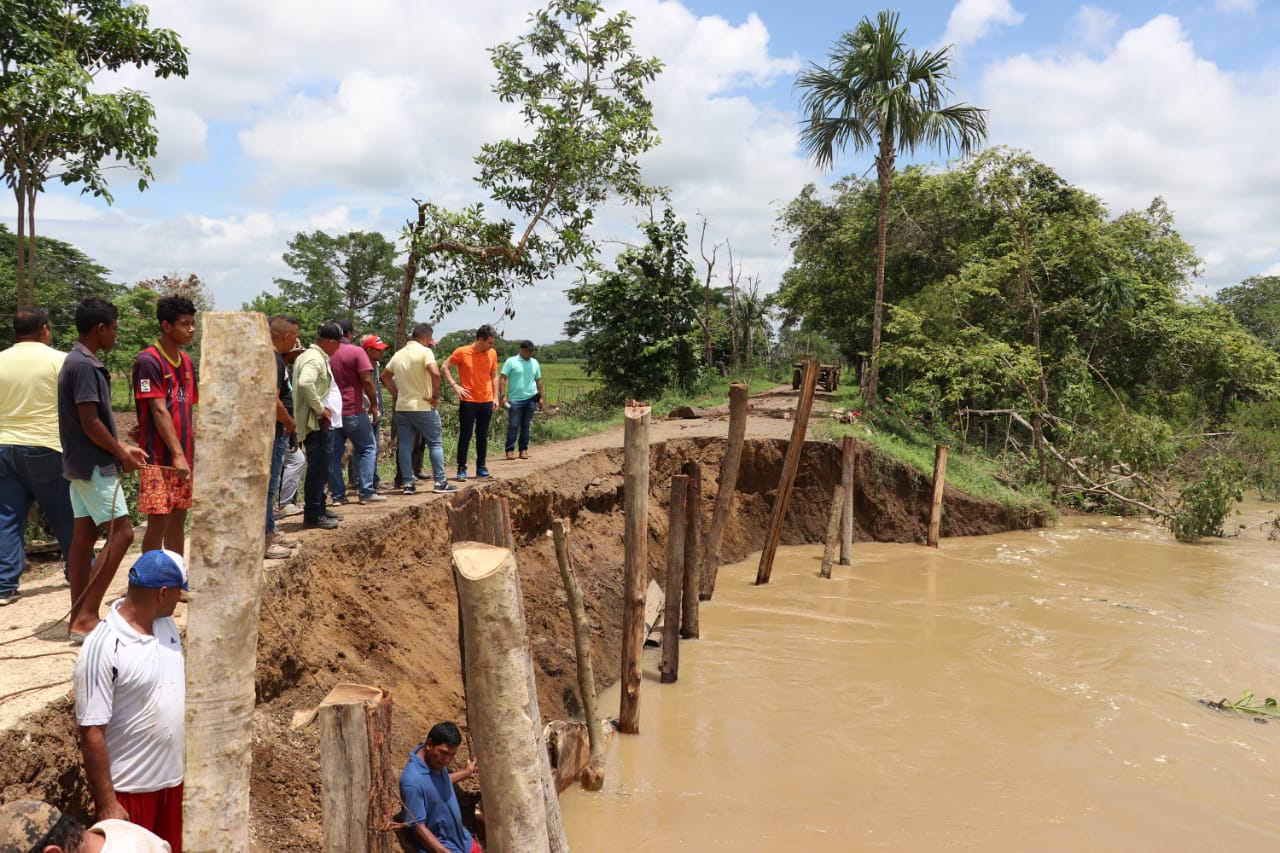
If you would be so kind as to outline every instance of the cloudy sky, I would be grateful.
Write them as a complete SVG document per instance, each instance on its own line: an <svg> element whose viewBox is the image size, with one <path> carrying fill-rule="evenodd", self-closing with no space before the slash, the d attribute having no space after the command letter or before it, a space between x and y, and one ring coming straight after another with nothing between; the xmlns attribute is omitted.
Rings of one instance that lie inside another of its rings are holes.
<svg viewBox="0 0 1280 853"><path fill-rule="evenodd" d="M112 178L117 202L110 207L59 186L38 203L38 232L76 244L126 283L170 273L196 273L211 285L219 309L233 310L289 271L280 258L289 239L300 230L378 230L393 238L413 211L412 197L453 205L476 200L473 158L482 143L520 134L519 124L490 94L494 74L485 49L523 33L535 0L479 0L460 4L417 0L149 0L152 24L176 29L192 54L188 79L159 81L134 73L119 81L153 94L161 137L153 187L139 194L126 173ZM1163 195L1175 213L1179 229L1206 261L1199 287L1208 293L1252 274L1280 272L1280 91L1280 3L1275 0L1103 0L1092 6L1019 0L916 0L901 5L911 47L954 46L955 98L990 109L990 143L1024 148L1106 202L1115 215ZM634 17L637 48L662 59L667 69L650 91L663 144L642 161L649 182L671 186L678 213L689 222L696 258L699 215L708 219L708 243L729 241L744 273L773 291L789 257L772 231L777 211L805 185L871 169L870 153L848 152L827 175L816 171L797 151L794 76L809 61L823 62L833 41L878 6L808 0L622 0ZM572 275L520 291L514 318L502 324L507 337L557 338L571 308L562 294ZM635 212L611 208L596 233L613 244L635 240ZM442 318L441 331L499 319L492 306L472 306ZM0 216L15 228L13 198L0 198Z"/></svg>

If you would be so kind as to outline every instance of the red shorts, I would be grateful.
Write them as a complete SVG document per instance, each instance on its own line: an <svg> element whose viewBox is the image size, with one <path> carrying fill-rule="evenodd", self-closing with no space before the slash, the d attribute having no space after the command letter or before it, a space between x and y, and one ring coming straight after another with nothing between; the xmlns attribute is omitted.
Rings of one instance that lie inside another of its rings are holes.
<svg viewBox="0 0 1280 853"><path fill-rule="evenodd" d="M178 786L145 793L134 793L116 792L116 798L128 813L130 822L149 830L170 844L173 853L181 853L183 825L182 819L183 803L183 784L179 782Z"/></svg>
<svg viewBox="0 0 1280 853"><path fill-rule="evenodd" d="M144 465L139 468L139 510L146 515L168 515L173 509L190 509L192 494L191 477L182 478L174 468Z"/></svg>

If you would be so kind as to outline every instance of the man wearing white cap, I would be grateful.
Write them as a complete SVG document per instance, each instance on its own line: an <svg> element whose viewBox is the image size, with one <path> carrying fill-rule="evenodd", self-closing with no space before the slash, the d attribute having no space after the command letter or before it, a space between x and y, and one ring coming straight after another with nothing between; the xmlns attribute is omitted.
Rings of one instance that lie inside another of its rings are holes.
<svg viewBox="0 0 1280 853"><path fill-rule="evenodd" d="M185 666L178 630L172 616L182 590L188 589L187 572L182 556L166 549L144 552L130 570L127 595L111 605L106 618L90 633L78 657L74 675L76 710L83 761L97 820L125 819L149 829L169 843L175 853L181 853L185 698Z"/></svg>

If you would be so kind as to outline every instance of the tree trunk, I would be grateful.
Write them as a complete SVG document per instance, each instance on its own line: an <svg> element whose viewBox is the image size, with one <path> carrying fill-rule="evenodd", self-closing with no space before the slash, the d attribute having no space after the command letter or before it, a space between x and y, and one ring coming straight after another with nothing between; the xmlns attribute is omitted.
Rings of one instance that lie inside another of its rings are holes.
<svg viewBox="0 0 1280 853"><path fill-rule="evenodd" d="M711 600L720 562L720 547L725 527L731 512L739 469L744 445L749 394L748 385L733 382L729 389L730 413L727 443L720 470L718 489L711 522L703 549L700 594L701 600Z"/></svg>
<svg viewBox="0 0 1280 853"><path fill-rule="evenodd" d="M870 365L865 385L864 404L869 408L874 408L878 399L879 354L883 313L885 267L886 263L888 210L892 175L894 170L895 154L891 141L886 137L881 139L876 163L879 188L879 204L877 228L877 255Z"/></svg>
<svg viewBox="0 0 1280 853"><path fill-rule="evenodd" d="M394 813L399 810L398 768L393 765L390 747L392 698L390 693L378 687L341 682L324 698L319 707L323 835L324 853L392 853L396 847L395 836L388 828Z"/></svg>
<svg viewBox="0 0 1280 853"><path fill-rule="evenodd" d="M681 474L672 477L669 513L665 608L663 618L660 676L661 683L672 683L678 680L679 656L679 635L684 568L688 478Z"/></svg>
<svg viewBox="0 0 1280 853"><path fill-rule="evenodd" d="M189 548L191 599L187 631L184 826L184 849L189 853L248 853L249 790L264 528L261 502L268 483L276 397L274 359L265 318L259 313L202 313L200 446L193 466L194 510Z"/></svg>
<svg viewBox="0 0 1280 853"><path fill-rule="evenodd" d="M773 562L780 540L788 503L800 462L816 385L818 370L818 359L807 355L802 359L804 366L804 375L791 438L787 450L773 507L770 523L760 561L755 583L759 585L769 583Z"/></svg>
<svg viewBox="0 0 1280 853"><path fill-rule="evenodd" d="M625 410L624 445L624 563L622 660L621 671L622 687L619 716L619 732L626 734L639 734L639 696L642 676L641 659L644 640L644 612L646 583L648 572L647 539L648 532L647 509L649 485L649 443L648 434L650 407L647 403L628 402Z"/></svg>
<svg viewBox="0 0 1280 853"><path fill-rule="evenodd" d="M826 534L824 541L824 550L820 566L820 576L829 579L832 575L832 565L837 555L841 520L843 516L844 492L842 485L838 484L832 489L832 497Z"/></svg>
<svg viewBox="0 0 1280 853"><path fill-rule="evenodd" d="M590 628L580 587L570 561L568 542L568 523L563 519L556 519L551 523L559 570L565 587L573 626L579 688L590 747L590 758L580 777L581 784L587 790L598 791L603 787L605 743L598 710L598 704L590 642Z"/></svg>
<svg viewBox="0 0 1280 853"><path fill-rule="evenodd" d="M397 312L397 326L395 344L397 351L407 343L407 324L409 303L411 298L413 284L417 274L418 260L417 238L425 228L426 204L415 199L414 202L418 208L417 223L411 225L412 231Z"/></svg>
<svg viewBox="0 0 1280 853"><path fill-rule="evenodd" d="M546 803L555 800L554 789L547 795L543 768L548 762L536 692L529 689L533 681L533 666L529 656L524 604L514 555L509 549L473 542L453 545L453 561L465 631L469 717L478 765L483 768L478 778L486 808L486 831L490 853L535 853L552 850Z"/></svg>
<svg viewBox="0 0 1280 853"><path fill-rule="evenodd" d="M699 615L698 598L701 576L701 465L691 459L682 465L682 473L688 477L685 517L686 521L684 541L682 604L680 614L680 638L685 639L696 639L699 635Z"/></svg>
<svg viewBox="0 0 1280 853"><path fill-rule="evenodd" d="M850 565L853 540L853 505L855 465L855 442L853 436L844 436L842 443L842 487L844 499L842 505L839 565Z"/></svg>
<svg viewBox="0 0 1280 853"><path fill-rule="evenodd" d="M929 524L926 544L930 547L938 548L940 533L940 526L948 451L948 447L944 445L936 445L932 498Z"/></svg>

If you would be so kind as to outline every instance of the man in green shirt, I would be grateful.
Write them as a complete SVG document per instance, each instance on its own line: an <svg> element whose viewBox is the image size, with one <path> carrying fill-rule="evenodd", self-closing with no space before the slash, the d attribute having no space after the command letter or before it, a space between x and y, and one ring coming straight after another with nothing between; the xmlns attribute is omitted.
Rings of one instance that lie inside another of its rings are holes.
<svg viewBox="0 0 1280 853"><path fill-rule="evenodd" d="M330 322L321 325L314 343L299 355L293 366L295 414L297 433L307 455L307 469L303 485L304 497L303 526L309 528L333 529L337 527L340 516L327 510L325 506L324 490L330 469L330 426L339 415L323 405L333 380L328 358L338 349L343 336L339 324Z"/></svg>

